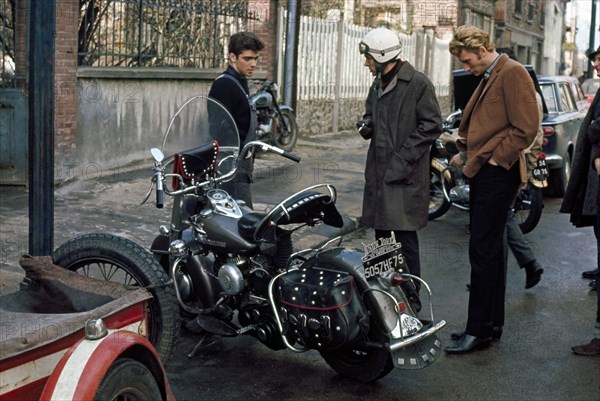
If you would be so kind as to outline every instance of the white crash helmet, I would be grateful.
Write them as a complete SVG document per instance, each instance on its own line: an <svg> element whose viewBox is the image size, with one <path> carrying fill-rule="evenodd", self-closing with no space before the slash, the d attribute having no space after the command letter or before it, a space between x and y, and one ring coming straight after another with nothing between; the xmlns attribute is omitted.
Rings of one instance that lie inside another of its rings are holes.
<svg viewBox="0 0 600 401"><path fill-rule="evenodd" d="M376 28L367 33L359 44L359 51L361 55L370 54L377 63L384 64L397 59L400 53L401 45L399 38L395 33L388 29L384 28Z"/></svg>

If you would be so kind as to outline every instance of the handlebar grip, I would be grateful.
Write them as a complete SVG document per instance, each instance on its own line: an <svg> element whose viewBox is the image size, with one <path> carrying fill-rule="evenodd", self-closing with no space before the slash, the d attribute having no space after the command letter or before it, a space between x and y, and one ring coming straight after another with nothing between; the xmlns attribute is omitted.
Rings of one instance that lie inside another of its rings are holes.
<svg viewBox="0 0 600 401"><path fill-rule="evenodd" d="M163 208L164 204L164 192L162 182L161 180L157 181L156 192L156 207L160 209Z"/></svg>
<svg viewBox="0 0 600 401"><path fill-rule="evenodd" d="M293 161L298 163L301 161L301 157L293 153L286 151L285 151L281 154L285 157Z"/></svg>

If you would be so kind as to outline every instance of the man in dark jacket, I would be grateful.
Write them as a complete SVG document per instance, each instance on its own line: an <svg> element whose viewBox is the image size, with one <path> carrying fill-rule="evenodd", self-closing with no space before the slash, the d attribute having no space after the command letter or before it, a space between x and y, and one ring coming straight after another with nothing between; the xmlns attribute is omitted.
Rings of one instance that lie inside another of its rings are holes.
<svg viewBox="0 0 600 401"><path fill-rule="evenodd" d="M577 227L593 226L597 248L597 267L600 267L600 134L600 90L598 90L585 118L581 125L577 140L570 179L561 206L560 212L570 214L570 221ZM597 288L597 303L596 320L594 330L594 338L589 344L572 347L573 352L580 355L600 355L600 292ZM588 58L592 61L594 69L600 74L600 46L596 51L589 54ZM595 279L596 288L599 280L598 269L587 272L589 276Z"/></svg>
<svg viewBox="0 0 600 401"><path fill-rule="evenodd" d="M264 46L263 42L252 32L240 32L231 36L228 47L229 55L229 66L213 83L209 93L209 97L216 99L230 112L234 119L240 136L241 145L253 139L256 122L256 114L249 97L247 78L252 76L256 67L260 53ZM221 186L235 199L241 199L252 209L252 197L250 185L252 181L253 167L253 154L243 155L243 160L238 167L238 172L232 181L225 183Z"/></svg>
<svg viewBox="0 0 600 401"><path fill-rule="evenodd" d="M376 78L369 91L363 120L359 124L359 133L366 139L371 141L368 151L365 172L365 186L361 221L363 226L375 229L376 238L390 237L393 232L397 241L401 243L402 249L408 268L412 274L419 276L421 272L417 231L426 226L428 219L429 191L429 149L442 132L442 120L433 85L425 75L415 70L411 64L399 58L401 45L397 35L386 28L378 28L367 33L360 44L360 51L365 57L365 64Z"/></svg>

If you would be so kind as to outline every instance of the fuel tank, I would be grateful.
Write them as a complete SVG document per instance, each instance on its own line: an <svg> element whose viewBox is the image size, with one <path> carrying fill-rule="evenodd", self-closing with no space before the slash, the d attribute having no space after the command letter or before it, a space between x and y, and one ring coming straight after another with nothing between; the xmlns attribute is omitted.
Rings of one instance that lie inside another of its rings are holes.
<svg viewBox="0 0 600 401"><path fill-rule="evenodd" d="M252 253L258 251L258 245L241 235L238 226L239 219L234 217L221 215L216 213L211 213L196 220L193 224L193 233L194 239L201 243L205 249L217 252L224 252L242 254Z"/></svg>
<svg viewBox="0 0 600 401"><path fill-rule="evenodd" d="M263 92L259 92L252 97L252 101L258 109L259 108L271 108L273 105L273 98L270 93L266 91L261 91Z"/></svg>

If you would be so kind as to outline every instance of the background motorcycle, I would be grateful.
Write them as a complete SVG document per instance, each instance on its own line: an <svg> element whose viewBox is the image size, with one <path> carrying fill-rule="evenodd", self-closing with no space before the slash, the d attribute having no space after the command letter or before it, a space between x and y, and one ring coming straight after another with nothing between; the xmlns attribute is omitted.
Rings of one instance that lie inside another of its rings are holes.
<svg viewBox="0 0 600 401"><path fill-rule="evenodd" d="M294 147L298 138L298 127L293 110L289 106L283 105L279 105L277 101L277 93L278 87L277 83L270 81L265 81L256 93L252 95L250 99L256 108L257 116L256 140L266 142L278 147L286 151L291 151Z"/></svg>
<svg viewBox="0 0 600 401"><path fill-rule="evenodd" d="M446 117L443 123L443 133L436 141L431 150L430 183L430 198L428 219L432 220L444 215L452 206L465 211L469 211L469 186L468 179L458 170L450 166L451 157L459 152L456 146L457 132L456 126L462 114L460 109ZM513 208L516 220L523 233L528 233L536 227L541 217L543 206L542 190L529 182L526 188L518 192ZM544 164L542 154L539 163Z"/></svg>
<svg viewBox="0 0 600 401"><path fill-rule="evenodd" d="M315 185L288 197L267 213L254 212L219 188L219 183L233 178L240 156L253 146L299 161L297 156L262 142L250 142L240 149L236 126L228 113L214 101L203 97L196 97L187 101L171 120L161 149L153 148L151 152L155 161L153 184L156 188L156 207L163 207L165 194L173 198L171 223L162 227L151 248L155 257L131 241L112 235L103 234L78 237L58 248L54 254L55 263L86 274L118 271L131 278L129 282L155 290L157 303L148 317L163 334L171 330L171 321L181 316L201 327L198 344L189 355L193 355L209 334L223 336L251 335L273 350L286 349L299 352L316 349L328 364L341 375L365 382L374 381L390 372L395 367L413 369L429 366L439 355L441 343L434 334L446 324L434 321L430 289L424 281L407 273L398 244L391 240L369 245L366 253L333 245L335 240L318 249L295 250L290 233L299 228L323 223L339 227L344 223L335 205L337 195L334 187L328 184ZM423 291L429 294L429 313L426 319L419 319L403 288L413 280L420 280ZM166 353L171 349L164 339L155 337ZM205 145L194 148L189 145L199 141ZM218 133L218 143L210 134ZM171 297L171 291L175 294L177 305Z"/></svg>

